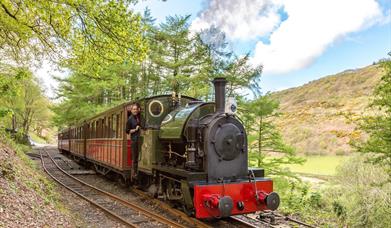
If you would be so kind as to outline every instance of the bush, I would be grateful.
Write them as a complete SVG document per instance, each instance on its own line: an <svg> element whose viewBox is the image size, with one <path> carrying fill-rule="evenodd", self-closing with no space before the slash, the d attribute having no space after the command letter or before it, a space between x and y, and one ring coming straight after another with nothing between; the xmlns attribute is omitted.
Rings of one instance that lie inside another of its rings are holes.
<svg viewBox="0 0 391 228"><path fill-rule="evenodd" d="M385 169L365 163L366 158L363 156L355 156L347 161L338 168L336 177L332 187L327 191L326 196L331 202L333 208L333 212L338 218L340 225L351 227L391 227L391 220L388 219L391 213L391 183L387 180L388 176Z"/></svg>
<svg viewBox="0 0 391 228"><path fill-rule="evenodd" d="M328 206L327 201L320 190L312 189L310 184L306 183L290 178L274 178L274 186L276 193L277 191L281 198L281 203L279 209L279 211L285 214L290 214L295 216L299 216L301 220L319 227L319 226L330 225L330 221L336 221L335 216L332 211Z"/></svg>

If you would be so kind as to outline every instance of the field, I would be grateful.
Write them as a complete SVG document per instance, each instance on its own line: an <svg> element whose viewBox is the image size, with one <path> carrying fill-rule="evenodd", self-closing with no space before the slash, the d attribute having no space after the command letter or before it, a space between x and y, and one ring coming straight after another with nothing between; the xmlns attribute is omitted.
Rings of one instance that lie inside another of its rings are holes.
<svg viewBox="0 0 391 228"><path fill-rule="evenodd" d="M336 170L336 167L344 161L350 157L348 156L339 156L329 155L327 156L305 156L306 162L302 165L290 165L286 166L289 167L293 172L304 173L319 175L334 175Z"/></svg>

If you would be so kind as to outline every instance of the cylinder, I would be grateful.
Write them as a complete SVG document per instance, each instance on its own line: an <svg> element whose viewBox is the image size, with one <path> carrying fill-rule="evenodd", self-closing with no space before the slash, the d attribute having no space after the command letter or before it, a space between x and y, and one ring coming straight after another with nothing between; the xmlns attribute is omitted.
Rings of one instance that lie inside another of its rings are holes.
<svg viewBox="0 0 391 228"><path fill-rule="evenodd" d="M225 88L227 81L225 78L215 78L213 81L215 92L215 98L216 108L216 112L221 112L222 114L225 110L225 92L226 94Z"/></svg>

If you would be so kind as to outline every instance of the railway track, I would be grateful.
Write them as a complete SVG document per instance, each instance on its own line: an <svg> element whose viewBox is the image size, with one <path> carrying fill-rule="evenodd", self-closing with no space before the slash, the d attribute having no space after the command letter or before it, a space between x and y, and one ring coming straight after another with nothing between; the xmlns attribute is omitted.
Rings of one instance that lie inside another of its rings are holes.
<svg viewBox="0 0 391 228"><path fill-rule="evenodd" d="M44 170L57 182L80 197L92 204L123 224L130 227L186 227L184 225L174 221L143 208L136 204L122 199L117 196L93 186L69 174L60 167L49 153L45 147L39 150L42 165Z"/></svg>
<svg viewBox="0 0 391 228"><path fill-rule="evenodd" d="M286 216L273 212L265 212L267 213L262 213L256 216L243 215L231 216L230 219L239 223L246 227L269 227L273 228L294 227L303 227L316 228L316 227L305 223L293 218Z"/></svg>
<svg viewBox="0 0 391 228"><path fill-rule="evenodd" d="M80 197L84 199L125 225L131 227L190 227L199 227L203 228L220 227L292 227L292 223L296 225L295 227L307 227L314 228L312 226L287 216L272 212L268 213L263 213L264 217L243 215L232 216L224 220L212 222L207 222L201 221L189 216L182 211L174 208L162 201L155 198L140 190L131 187L131 192L143 200L147 201L168 212L175 217L179 218L187 224L186 225L176 222L145 209L136 204L123 199L113 194L100 189L81 180L66 171L55 161L45 147L39 150L42 164L45 171L57 182Z"/></svg>
<svg viewBox="0 0 391 228"><path fill-rule="evenodd" d="M192 217L190 217L185 213L184 212L177 209L173 208L169 205L157 199L156 199L142 191L134 188L130 189L133 193L138 195L144 199L149 201L162 208L163 208L168 211L174 215L179 217L190 224L192 224L196 227L203 228L210 228L213 227L203 222Z"/></svg>

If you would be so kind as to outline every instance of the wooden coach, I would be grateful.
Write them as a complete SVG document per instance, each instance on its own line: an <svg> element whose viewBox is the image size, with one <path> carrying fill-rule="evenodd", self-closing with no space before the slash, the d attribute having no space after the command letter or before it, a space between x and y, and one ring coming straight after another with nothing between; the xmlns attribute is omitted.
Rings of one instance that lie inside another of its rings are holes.
<svg viewBox="0 0 391 228"><path fill-rule="evenodd" d="M63 152L68 153L80 160L93 164L97 172L105 175L112 171L119 174L126 180L130 177L132 166L131 145L132 141L128 140L125 132L126 124L129 115L128 108L134 102L129 102L117 106L82 122L76 125L64 130L58 134L58 148ZM151 174L154 163L160 155L158 136L160 125L165 116L170 113L172 104L172 98L169 94L142 99L137 101L142 106L141 116L145 123L140 137L139 164L138 168L144 173ZM180 102L184 105L196 99L184 96Z"/></svg>

